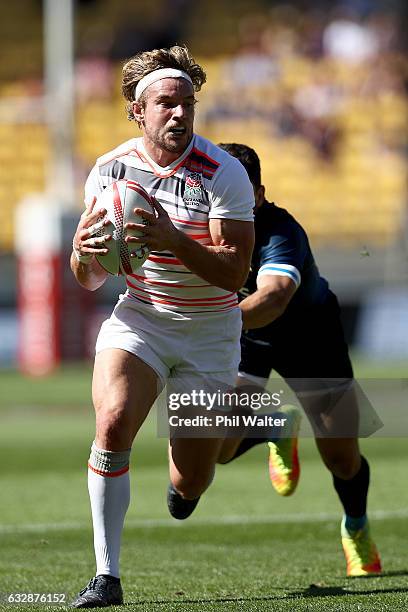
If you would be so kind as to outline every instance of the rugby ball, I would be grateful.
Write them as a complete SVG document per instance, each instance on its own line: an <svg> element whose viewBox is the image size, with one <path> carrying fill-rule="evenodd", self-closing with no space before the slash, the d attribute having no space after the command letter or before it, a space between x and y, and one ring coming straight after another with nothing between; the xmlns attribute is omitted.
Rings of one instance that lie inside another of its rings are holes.
<svg viewBox="0 0 408 612"><path fill-rule="evenodd" d="M109 252L105 255L96 255L96 259L107 272L114 275L131 274L143 264L149 255L149 249L145 244L129 243L125 241L126 236L143 236L143 232L125 229L125 224L130 222L148 225L148 221L134 213L134 208L141 208L149 212L154 212L149 194L138 182L123 179L112 183L101 193L96 202L96 206L107 209L106 217L111 223L100 230L97 235L101 236L107 233L112 233L112 239L105 244Z"/></svg>

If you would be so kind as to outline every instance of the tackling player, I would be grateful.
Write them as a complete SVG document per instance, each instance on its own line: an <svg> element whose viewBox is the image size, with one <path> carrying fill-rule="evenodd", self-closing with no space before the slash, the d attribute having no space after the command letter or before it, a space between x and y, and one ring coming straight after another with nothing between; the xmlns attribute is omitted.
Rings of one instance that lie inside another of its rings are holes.
<svg viewBox="0 0 408 612"><path fill-rule="evenodd" d="M242 355L240 367L240 384L265 386L273 368L281 375L295 392L313 427L319 452L326 466L332 474L334 487L344 508L344 515L341 526L342 543L347 563L347 575L352 576L381 573L380 557L370 534L366 511L369 482L369 467L365 458L360 454L358 440L358 408L353 385L353 371L343 333L338 302L325 279L321 277L313 257L305 231L288 212L265 199L265 189L262 184L259 158L254 150L243 144L222 144L218 145L240 160L247 171L255 192L255 243L250 272L243 291L244 299L240 302L244 331L241 339ZM276 442L269 442L271 481L278 493L289 496L294 490L299 476L299 471L296 435ZM243 453L261 440L245 438L241 441L227 439L221 452L221 462L226 463ZM293 433L298 428L299 418L295 410L289 410L288 415Z"/></svg>
<svg viewBox="0 0 408 612"><path fill-rule="evenodd" d="M205 387L209 380L232 386L236 378L240 357L241 316L236 292L247 278L254 239L253 218L254 194L246 172L238 161L193 131L195 95L205 81L205 72L194 61L184 46L139 53L123 66L122 90L127 103L128 118L137 122L143 137L132 139L98 159L88 178L85 188L85 208L73 240L72 271L80 284L90 290L99 289L108 275L94 258L96 254L106 254L110 234L98 238L99 219L106 211L97 209L96 198L112 181L124 178L139 182L155 199L155 214L136 209L150 226L127 224L128 228L142 230L143 238L126 237L128 241L148 244L151 253L141 269L126 276L127 293L120 297L110 318L103 323L97 340L93 382L93 399L96 415L96 433L88 464L88 484L93 520L96 574L73 602L74 607L105 607L123 602L119 568L120 541L125 515L130 501L129 462L132 443L156 398L166 383L173 381L185 391ZM201 495L211 482L222 440L217 438L185 439L172 439L169 447L170 481L168 504L173 517L182 518L191 513Z"/></svg>

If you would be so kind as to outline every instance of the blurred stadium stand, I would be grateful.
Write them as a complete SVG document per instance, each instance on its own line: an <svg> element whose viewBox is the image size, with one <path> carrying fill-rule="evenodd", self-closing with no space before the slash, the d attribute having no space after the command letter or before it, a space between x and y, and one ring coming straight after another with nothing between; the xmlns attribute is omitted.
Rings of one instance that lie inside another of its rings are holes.
<svg viewBox="0 0 408 612"><path fill-rule="evenodd" d="M206 69L208 80L199 99L196 131L216 142L244 142L254 147L261 157L264 181L269 198L290 210L306 227L323 271L346 301L358 302L364 290L385 282L407 283L407 241L403 239L407 229L407 101L408 63L402 34L406 2L344 2L337 4L314 1L279 3L266 0L208 0L192 3L187 0L87 0L75 4L76 87L75 148L77 211L82 207L82 184L96 157L138 132L134 124L127 122L120 93L120 61L138 50L186 42ZM3 269L13 270L14 206L25 194L44 191L50 148L43 107L43 40L42 7L40 0L21 0L7 5L0 22L2 61L0 65L0 252ZM9 271L0 290L0 305L14 306L15 290ZM110 289L100 294L106 299Z"/></svg>

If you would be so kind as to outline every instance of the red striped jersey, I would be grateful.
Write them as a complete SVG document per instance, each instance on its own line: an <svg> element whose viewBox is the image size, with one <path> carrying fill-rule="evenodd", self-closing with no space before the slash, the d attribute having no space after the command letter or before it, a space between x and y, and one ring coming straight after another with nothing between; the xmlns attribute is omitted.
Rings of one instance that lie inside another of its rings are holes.
<svg viewBox="0 0 408 612"><path fill-rule="evenodd" d="M209 219L232 219L253 222L254 195L252 186L244 168L238 160L200 136L194 135L188 147L180 157L167 167L158 166L149 156L144 147L142 138L131 139L98 159L87 180L85 187L85 203L87 204L100 194L104 188L115 180L126 179L137 181L159 201L176 227L203 245L212 245L209 229ZM209 284L192 272L169 251L152 252L142 267L126 277L127 295L142 306L162 311L185 313L186 317L199 313L227 311L238 306L237 294Z"/></svg>

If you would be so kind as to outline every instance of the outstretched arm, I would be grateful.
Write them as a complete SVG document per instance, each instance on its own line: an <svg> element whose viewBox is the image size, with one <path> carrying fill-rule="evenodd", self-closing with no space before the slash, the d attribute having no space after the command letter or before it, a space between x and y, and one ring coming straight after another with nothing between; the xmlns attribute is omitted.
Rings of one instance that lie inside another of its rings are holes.
<svg viewBox="0 0 408 612"><path fill-rule="evenodd" d="M243 329L252 329L264 327L282 315L293 296L297 288L295 282L290 278L286 276L274 275L265 275L258 276L257 283L257 290L239 303L242 312L243 324Z"/></svg>

